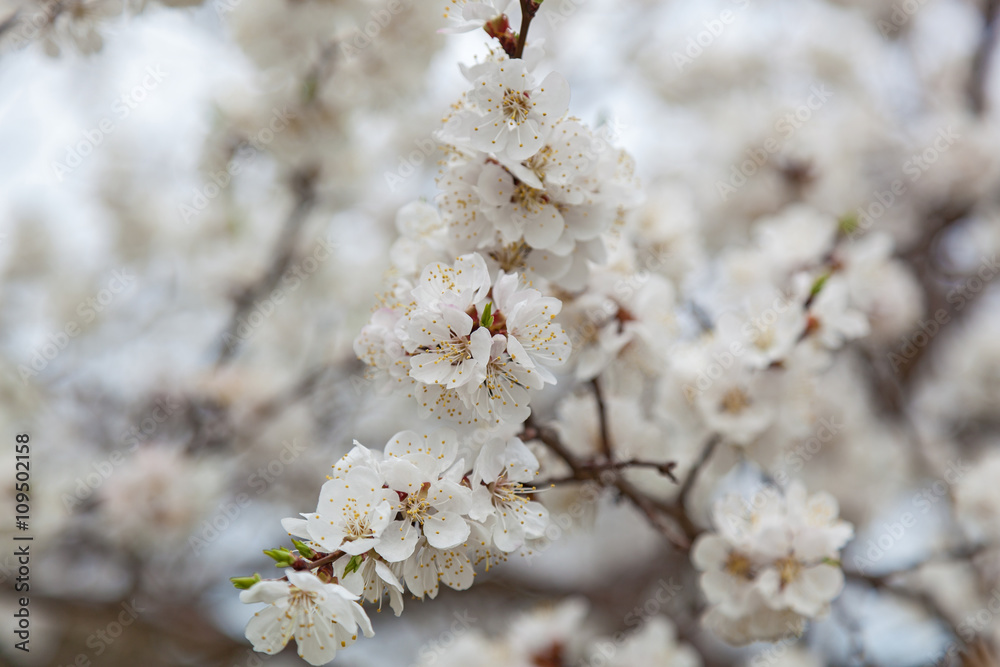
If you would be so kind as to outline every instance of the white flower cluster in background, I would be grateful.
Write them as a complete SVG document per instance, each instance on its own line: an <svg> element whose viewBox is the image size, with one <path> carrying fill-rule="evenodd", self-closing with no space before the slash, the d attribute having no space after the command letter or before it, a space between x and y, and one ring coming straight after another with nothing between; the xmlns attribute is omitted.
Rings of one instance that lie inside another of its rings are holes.
<svg viewBox="0 0 1000 667"><path fill-rule="evenodd" d="M418 667L460 667L471 664L487 667L505 667L511 665L559 665L566 667L603 665L609 667L633 667L637 665L655 665L659 667L700 667L703 663L695 650L679 641L676 628L666 617L658 616L638 619L638 626L612 637L595 636L588 626L586 619L588 608L584 600L571 598L556 605L539 607L516 618L503 634L492 638L475 629L465 633L443 651L421 650L422 658Z"/></svg>
<svg viewBox="0 0 1000 667"><path fill-rule="evenodd" d="M839 559L839 551L853 536L853 526L838 519L838 505L833 497L823 492L809 496L802 484L794 483L783 493L771 487L762 490L749 502L734 494L716 503L713 521L718 532L702 534L692 549L692 562L701 572L701 586L711 606L706 613L704 623L727 642L740 645L758 641L776 641L801 634L808 619L824 617L829 611L829 604L841 591L845 582Z"/></svg>

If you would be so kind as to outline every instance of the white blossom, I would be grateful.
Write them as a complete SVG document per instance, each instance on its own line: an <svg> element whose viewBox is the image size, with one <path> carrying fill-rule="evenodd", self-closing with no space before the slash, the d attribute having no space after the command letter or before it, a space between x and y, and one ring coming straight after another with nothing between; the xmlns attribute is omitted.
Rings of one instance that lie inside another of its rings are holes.
<svg viewBox="0 0 1000 667"><path fill-rule="evenodd" d="M478 69L478 75L469 94L470 107L461 119L461 134L442 134L444 139L504 158L519 161L534 155L545 143L552 131L553 125L567 112L569 101L569 87L563 75L553 72L537 85L523 60L505 60L500 62L488 62Z"/></svg>
<svg viewBox="0 0 1000 667"><path fill-rule="evenodd" d="M750 502L731 495L715 504L714 522L718 532L700 535L692 550L692 562L702 572L701 587L711 606L703 622L732 643L741 644L759 640L775 641L789 634L789 628L801 630L800 619L819 618L828 614L830 601L840 593L845 580L839 564L839 551L854 534L851 525L837 519L838 509L835 499L823 493L808 496L802 484L793 483L783 494L771 487L764 488Z"/></svg>
<svg viewBox="0 0 1000 667"><path fill-rule="evenodd" d="M324 665L334 658L338 649L348 646L356 640L358 627L368 637L373 636L372 626L362 607L355 601L359 598L338 584L325 583L314 574L290 569L286 571L287 581L260 581L239 596L244 603L265 603L269 606L255 614L246 627L246 636L253 644L255 650L269 654L276 654L283 649L291 638L295 638L299 655L312 665Z"/></svg>

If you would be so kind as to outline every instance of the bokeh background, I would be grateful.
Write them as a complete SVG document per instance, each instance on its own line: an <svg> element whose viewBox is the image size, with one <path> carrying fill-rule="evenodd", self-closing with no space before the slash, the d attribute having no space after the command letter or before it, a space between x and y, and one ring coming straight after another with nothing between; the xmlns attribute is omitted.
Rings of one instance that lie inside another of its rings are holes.
<svg viewBox="0 0 1000 667"><path fill-rule="evenodd" d="M385 282L397 208L414 199L433 199L437 156L430 136L466 85L457 66L487 52L485 34L441 35L443 0L217 0L166 2L103 0L2 1L0 25L0 464L3 478L0 535L0 663L15 665L302 665L292 649L274 658L252 654L241 632L249 615L227 578L271 567L259 550L284 542L279 519L312 509L325 469L357 440L376 447L413 420L412 406L374 395L350 346ZM1000 69L995 64L997 3L992 0L546 0L531 35L545 41L545 70L559 70L571 81L573 113L594 126L606 124L636 160L646 198L638 218L665 277L680 285L727 248L749 242L754 222L800 203L889 233L897 262L873 275L872 333L829 389L856 419L803 473L810 485L834 492L862 547L928 480L914 472L914 456L941 471L956 457L979 466L1000 446L1000 288L982 273L1000 247ZM513 615L575 594L590 602L589 623L603 633L621 629L623 616L681 567L681 558L630 508L603 496L588 509L588 525L526 560L518 559L479 577L473 590L408 604L404 616L376 615L376 639L360 642L336 660L343 665L416 664L421 644L443 638L459 613L471 613L479 629L501 633ZM947 630L918 610L851 587L844 595L860 613L823 620L799 647L767 664L924 664L948 642ZM31 653L13 650L14 436L31 435ZM730 650L699 631L697 584L676 574L685 591L662 610L717 664L744 664L760 649ZM903 568L935 550L957 521L950 488L927 521L879 565ZM1000 581L994 555L977 579L939 572L956 599L941 601L959 623L964 605ZM912 335L942 307L950 320L923 340ZM996 650L1000 622L990 619L983 651ZM996 521L999 499L974 511L988 524ZM679 453L682 469L695 453Z"/></svg>

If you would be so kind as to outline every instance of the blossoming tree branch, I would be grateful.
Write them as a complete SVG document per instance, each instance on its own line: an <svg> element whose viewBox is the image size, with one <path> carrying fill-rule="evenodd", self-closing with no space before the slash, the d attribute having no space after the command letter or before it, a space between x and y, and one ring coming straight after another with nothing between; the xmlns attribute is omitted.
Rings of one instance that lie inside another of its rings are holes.
<svg viewBox="0 0 1000 667"><path fill-rule="evenodd" d="M313 510L282 521L291 543L264 551L283 573L273 579L256 574L232 579L244 603L261 604L245 631L257 652L279 653L293 638L300 656L312 665L325 664L373 628L367 613L386 604L400 616L406 596L434 599L442 585L461 591L473 586L477 572L547 544L551 522L546 495L595 485L633 509L700 573L702 626L733 646L800 636L811 620L825 617L846 583L841 551L854 535L831 494L805 486L788 467L772 469L752 495L713 497L701 476L711 466L739 467L769 454L750 445L771 428L809 434L816 420L794 396L827 372L840 348L869 334L871 324L849 289L857 274L889 259L886 249L852 246L857 220L800 212L772 220L746 249L736 251L704 282L698 306L647 269L650 243L634 220L642 195L631 156L612 145L609 126L591 127L572 114L570 86L558 71L541 76L545 53L528 35L542 3L451 0L444 11L452 32L482 30L493 40L489 55L461 68L470 88L446 112L435 137L443 153L433 202L415 201L399 210L391 279L353 345L379 395L412 399L422 420L383 443L360 443L333 465ZM652 441L642 433L649 419L635 408L648 404L677 442ZM673 642L669 623L641 642ZM846 575L879 587L888 581L854 569ZM700 664L691 649L677 650L673 664Z"/></svg>

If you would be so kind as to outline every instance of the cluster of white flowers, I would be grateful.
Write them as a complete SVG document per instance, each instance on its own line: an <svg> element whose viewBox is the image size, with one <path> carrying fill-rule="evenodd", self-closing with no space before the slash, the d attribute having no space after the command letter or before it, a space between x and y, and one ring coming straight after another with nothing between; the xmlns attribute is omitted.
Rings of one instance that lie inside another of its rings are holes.
<svg viewBox="0 0 1000 667"><path fill-rule="evenodd" d="M915 633L932 616L953 648L985 641L1000 665L1000 619L993 599L1000 576L1000 264L1000 131L993 3L806 0L800 2L591 0L586 3L527 0L9 0L0 7L0 52L10 63L3 107L19 164L1 198L0 241L5 333L0 352L0 423L30 437L36 480L7 465L0 494L13 507L28 498L41 607L31 611L36 640L57 646L51 660L68 665L81 647L44 636L70 636L88 613L117 614L118 598L138 590L158 633L125 632L113 648L145 665L159 652L190 655L188 628L201 626L197 655L233 655L247 646L215 603L225 576L263 560L253 545L270 526L271 575L236 578L255 648L320 663L371 631L372 608L403 610L404 597L437 598L379 626L381 660L414 663L411 641L459 603L491 628L515 595L558 599L577 591L600 603L603 631L635 627L624 607L642 603L642 584L661 577L679 581L677 597L628 640L579 631L582 614L571 606L518 623L505 639L465 632L443 664L731 664L808 665L859 662L926 664L939 659L870 631L872 616ZM749 504L720 497L759 481L775 485ZM455 45L489 43L467 66L449 64ZM78 105L74 83L96 72L101 83ZM767 647L719 648L720 642L778 641ZM17 97L39 83L48 93Z"/></svg>
<svg viewBox="0 0 1000 667"><path fill-rule="evenodd" d="M631 667L635 665L656 665L660 667L700 667L702 662L698 654L689 646L678 641L676 628L666 617L659 616L637 619L638 627L612 637L595 636L587 624L588 605L582 599L571 598L553 606L541 606L516 618L502 635L490 637L476 630L467 631L443 651L421 650L420 667L458 667L474 663L483 667L504 667L510 665L537 665Z"/></svg>
<svg viewBox="0 0 1000 667"><path fill-rule="evenodd" d="M554 71L538 83L531 71L541 56L540 48L528 49L523 59L494 51L486 61L463 70L473 87L451 110L437 136L447 154L438 181L437 207L418 201L403 207L396 220L400 235L390 254L399 276L355 342L355 352L370 368L370 374L383 389L405 392L416 399L423 415L455 423L489 427L522 423L529 414L530 391L557 381L550 369L568 362L573 346L556 319L563 302L551 294L585 288L592 265L607 261L606 234L639 200L632 159L610 145L605 132L595 132L568 114L569 90L566 80ZM477 16L500 11L488 3L468 3L462 11Z"/></svg>
<svg viewBox="0 0 1000 667"><path fill-rule="evenodd" d="M333 466L333 475L322 488L316 512L284 520L282 525L295 540L299 555L282 549L271 552L277 563L316 573L300 572L286 584L293 592L274 596L275 581L246 582L253 585L243 597L245 602L265 602L282 607L286 613L258 615L245 634L258 651L275 652L292 636L285 623L307 628L322 618L321 629L340 622L322 602L297 606L292 603L309 597L295 588L322 596L324 590L337 602L362 598L381 607L385 595L397 616L402 612L404 585L415 597L436 597L440 582L462 591L472 586L475 566L485 561L486 568L531 541L542 537L548 522L548 511L529 497L534 488L528 485L538 472L539 462L520 439L491 439L476 451L461 445L454 431L444 428L425 436L409 430L395 434L380 453L355 442L354 448ZM334 647L296 636L300 654L312 664L323 664L332 658ZM372 631L362 608L354 604L354 613L369 637ZM337 635L337 642L343 646L356 638ZM263 586L268 593L254 593Z"/></svg>
<svg viewBox="0 0 1000 667"><path fill-rule="evenodd" d="M870 323L849 293L854 271L870 271L871 261L854 261L851 248L841 247L850 223L802 206L760 224L755 245L726 253L694 297L700 328L693 328L670 278L641 273L642 250L620 235L640 199L632 159L568 113L569 84L556 72L540 80L532 73L542 53L536 46L513 58L516 42L500 8L491 3L465 3L459 28L473 22L498 39L503 49L463 71L472 87L446 115L436 137L444 149L436 206L419 200L403 207L396 218L399 237L391 249L393 281L353 344L381 395L396 393L415 399L419 416L448 427L429 435L401 431L379 453L356 444L324 486L316 512L283 523L300 547L298 556L277 555L378 606L386 595L397 615L402 611L404 587L418 597L435 596L440 582L459 590L470 587L476 563L496 560L544 534L548 512L525 495L540 463L516 435L531 413L532 393L558 381L555 371L568 364L576 384L594 379L619 386L606 400L615 409L610 431L620 442L619 455L640 455L658 462L696 456L690 448L665 450L665 422L688 443L714 433L728 444L748 447L770 429L801 433L813 417L791 410L779 419L779 399L830 366L831 355L847 341L868 334ZM801 631L803 619L823 614L844 583L834 558L852 534L827 494L807 499L801 485L792 485L785 500L772 498L748 518L734 499L716 512L722 534L701 539L693 556L712 607L704 619L721 637L737 644ZM652 379L660 396L682 395L695 419L680 425L668 400L651 418L624 397L638 391ZM587 460L601 455L600 421L586 416L576 425L555 423L560 434L578 433L566 446ZM564 398L562 415L572 414L579 395ZM644 487L660 493L656 480ZM723 354L718 374L711 366Z"/></svg>
<svg viewBox="0 0 1000 667"><path fill-rule="evenodd" d="M820 493L809 496L801 484L793 483L783 493L770 487L760 491L750 503L738 495L728 496L717 503L714 510L714 522L718 532L702 534L691 550L693 563L701 572L701 586L711 606L705 616L704 623L727 642L740 645L762 640L773 641L802 634L807 619L822 617L828 613L830 601L839 594L844 584L839 558L840 549L853 537L853 526L838 519L838 504L830 494Z"/></svg>
<svg viewBox="0 0 1000 667"><path fill-rule="evenodd" d="M548 367L564 364L570 356L571 344L562 327L552 321L561 310L561 301L524 286L519 274L505 274L502 268L494 281L482 256L475 253L459 257L452 265L436 262L424 268L414 287L400 299L377 310L356 341L355 350L359 357L371 366L375 375L391 388L403 389L416 398L423 413L460 424L474 423L490 425L522 423L530 413L528 389L538 389L557 380ZM404 289L402 280L395 288Z"/></svg>
<svg viewBox="0 0 1000 667"><path fill-rule="evenodd" d="M323 488L316 512L283 522L299 551L277 550L273 558L302 570L317 570L311 587L337 586L341 596L355 596L380 605L385 595L397 615L402 612L404 586L417 597L436 596L440 582L460 591L471 586L476 563L497 561L545 533L549 513L529 496L540 463L515 433L530 415L531 392L558 382L553 370L569 361L573 346L557 318L563 306L556 289L585 286L590 263L606 259L604 234L638 201L631 160L575 118L568 117L569 86L557 72L537 82L531 72L541 53L534 47L522 60L501 52L464 71L473 87L448 115L438 136L448 157L439 179L439 208L417 201L402 208L396 220L401 235L390 252L398 275L354 343L354 349L383 393L400 392L416 399L419 415L450 426L425 436L409 430L394 435L381 453L357 444L334 468L335 473ZM308 625L316 605L289 606L285 616L271 614L268 628L255 621L246 633L257 649L268 651L291 635L276 624L290 614ZM310 662L328 660L332 649L297 637L301 654ZM462 9L463 20L491 19L497 10L491 3L468 3ZM244 581L251 591L270 582ZM506 28L506 48L516 48ZM246 601L270 601L250 594Z"/></svg>

